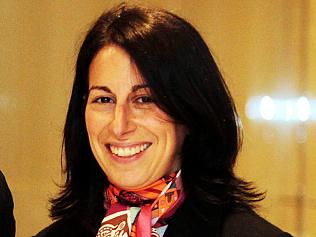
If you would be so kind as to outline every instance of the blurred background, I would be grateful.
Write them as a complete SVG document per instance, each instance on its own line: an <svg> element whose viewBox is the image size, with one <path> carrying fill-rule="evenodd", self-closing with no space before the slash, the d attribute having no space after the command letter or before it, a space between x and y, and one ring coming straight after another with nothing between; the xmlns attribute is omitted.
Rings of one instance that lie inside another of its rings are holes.
<svg viewBox="0 0 316 237"><path fill-rule="evenodd" d="M216 58L234 98L244 126L244 145L238 161L237 172L240 176L253 181L260 190L268 193L258 210L260 214L276 225L298 237L309 237L316 236L316 171L316 109L315 105L316 91L316 0L196 0L150 0L127 2L162 7L182 16L192 23L201 33ZM0 168L6 176L15 201L15 215L17 223L17 237L31 236L52 222L48 217L48 199L57 192L56 184L61 183L60 164L62 131L73 78L75 58L81 41L92 22L105 10L122 1L98 0L0 0L0 159Z"/></svg>

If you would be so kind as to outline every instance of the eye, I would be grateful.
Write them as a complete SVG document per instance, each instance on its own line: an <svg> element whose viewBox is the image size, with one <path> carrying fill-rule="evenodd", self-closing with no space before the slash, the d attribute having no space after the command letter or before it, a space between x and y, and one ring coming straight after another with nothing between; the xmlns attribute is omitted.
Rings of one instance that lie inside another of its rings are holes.
<svg viewBox="0 0 316 237"><path fill-rule="evenodd" d="M148 103L152 103L155 101L151 98L153 97L147 96L139 96L136 100L137 103L144 104Z"/></svg>
<svg viewBox="0 0 316 237"><path fill-rule="evenodd" d="M94 98L93 103L105 104L106 103L114 103L114 100L112 98L108 97L99 97L95 99Z"/></svg>

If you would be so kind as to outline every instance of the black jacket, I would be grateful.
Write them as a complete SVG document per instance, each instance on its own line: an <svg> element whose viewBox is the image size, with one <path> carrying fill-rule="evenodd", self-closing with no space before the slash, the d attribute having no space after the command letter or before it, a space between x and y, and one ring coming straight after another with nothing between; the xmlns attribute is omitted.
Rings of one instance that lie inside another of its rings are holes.
<svg viewBox="0 0 316 237"><path fill-rule="evenodd" d="M187 200L177 211L169 222L168 227L163 237L290 237L291 235L282 231L278 228L265 220L252 211L240 208L227 209L219 206L203 206ZM91 228L83 221L78 218L70 218L72 219L57 221L36 235L36 237L95 237L97 230Z"/></svg>
<svg viewBox="0 0 316 237"><path fill-rule="evenodd" d="M14 208L13 199L10 190L7 184L4 176L0 170L0 237L11 237L15 236L15 220L13 214L13 206Z"/></svg>

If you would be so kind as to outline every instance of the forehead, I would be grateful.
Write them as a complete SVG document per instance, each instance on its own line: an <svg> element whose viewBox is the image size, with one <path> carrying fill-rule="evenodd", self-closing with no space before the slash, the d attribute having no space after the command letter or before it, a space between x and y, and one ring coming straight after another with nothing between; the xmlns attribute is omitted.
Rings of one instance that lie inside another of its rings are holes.
<svg viewBox="0 0 316 237"><path fill-rule="evenodd" d="M143 79L136 66L129 54L123 49L119 47L114 45L110 45L103 48L98 52L92 61L89 67L89 87L93 84L101 84L108 83L106 84L117 83L125 83L126 87L129 84L136 84L143 83Z"/></svg>

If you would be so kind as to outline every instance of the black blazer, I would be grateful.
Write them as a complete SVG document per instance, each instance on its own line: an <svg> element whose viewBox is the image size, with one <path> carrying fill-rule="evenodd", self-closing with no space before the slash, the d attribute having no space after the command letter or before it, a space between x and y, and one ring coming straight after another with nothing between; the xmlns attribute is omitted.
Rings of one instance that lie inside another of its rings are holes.
<svg viewBox="0 0 316 237"><path fill-rule="evenodd" d="M186 200L183 205L179 208L170 221L164 237L289 237L291 236L265 220L252 211L240 208L232 208L228 209L221 207L208 205L206 206L200 205L190 200ZM46 228L36 235L36 237L95 237L97 230L92 228L82 220L79 218L69 218L71 219L58 221Z"/></svg>
<svg viewBox="0 0 316 237"><path fill-rule="evenodd" d="M0 170L0 237L14 237L15 235L15 221L13 213L13 207L14 207L12 195L2 172Z"/></svg>

